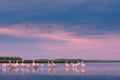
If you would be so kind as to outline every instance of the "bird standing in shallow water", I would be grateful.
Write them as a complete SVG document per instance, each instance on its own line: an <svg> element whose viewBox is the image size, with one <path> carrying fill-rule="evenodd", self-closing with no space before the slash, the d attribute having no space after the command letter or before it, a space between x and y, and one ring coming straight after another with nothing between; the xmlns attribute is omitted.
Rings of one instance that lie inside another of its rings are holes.
<svg viewBox="0 0 120 80"><path fill-rule="evenodd" d="M81 62L81 67L84 68L87 66L85 64L82 60Z"/></svg>
<svg viewBox="0 0 120 80"><path fill-rule="evenodd" d="M69 65L67 60L65 63L65 67L68 68L69 68Z"/></svg>

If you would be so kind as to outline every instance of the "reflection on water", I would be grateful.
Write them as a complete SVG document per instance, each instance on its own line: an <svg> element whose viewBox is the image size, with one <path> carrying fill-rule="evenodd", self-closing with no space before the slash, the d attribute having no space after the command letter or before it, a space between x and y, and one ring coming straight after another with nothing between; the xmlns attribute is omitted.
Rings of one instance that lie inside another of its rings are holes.
<svg viewBox="0 0 120 80"><path fill-rule="evenodd" d="M33 67L27 68L29 67L24 67L18 66L20 67L3 67L1 68L3 73L9 73L7 72L12 73L47 73L45 74L49 73L48 74L52 73L56 73L57 74L66 72L67 73L85 73L85 68L77 68L69 67L71 68L65 67L67 68L61 67L63 68L55 67L44 67L46 68L39 67L41 68L37 67Z"/></svg>
<svg viewBox="0 0 120 80"><path fill-rule="evenodd" d="M2 68L1 71L3 72L7 72L7 69L6 68Z"/></svg>
<svg viewBox="0 0 120 80"><path fill-rule="evenodd" d="M70 70L70 69L66 67L65 70L67 72L71 71Z"/></svg>
<svg viewBox="0 0 120 80"><path fill-rule="evenodd" d="M80 71L81 73L85 73L85 68L81 68Z"/></svg>
<svg viewBox="0 0 120 80"><path fill-rule="evenodd" d="M29 73L30 72L30 68L22 68L20 69L21 71L19 72L24 73Z"/></svg>
<svg viewBox="0 0 120 80"><path fill-rule="evenodd" d="M46 64L44 64L44 67L32 67L31 63L30 66L31 67L20 67L22 66L16 67L2 67L2 65L0 65L0 75L3 74L26 74L30 73L31 74L46 74L50 75L50 74L54 75L52 74L59 75L70 75L68 74L73 75L120 75L119 72L120 74L120 63L89 63L85 64L88 66L86 68L78 67L79 68L73 67L65 67L65 64L57 64L57 67L48 67L48 65Z"/></svg>
<svg viewBox="0 0 120 80"><path fill-rule="evenodd" d="M2 65L0 65L0 80L120 80L120 63L86 63L87 67L86 68L78 67L80 68L72 67L65 67L65 64L57 64L57 67L48 67L47 63L46 65L45 63L44 67L32 67L31 63L30 65L29 63L30 67L20 67L22 66L17 67L11 66L13 67L2 67Z"/></svg>
<svg viewBox="0 0 120 80"><path fill-rule="evenodd" d="M56 68L52 67L51 68L49 67L48 69L48 73L55 73L56 72Z"/></svg>
<svg viewBox="0 0 120 80"><path fill-rule="evenodd" d="M35 73L39 71L40 70L36 68L32 68L32 73ZM29 70L30 72L30 69Z"/></svg>
<svg viewBox="0 0 120 80"><path fill-rule="evenodd" d="M65 68L65 72L70 72L81 73L85 73L85 68Z"/></svg>

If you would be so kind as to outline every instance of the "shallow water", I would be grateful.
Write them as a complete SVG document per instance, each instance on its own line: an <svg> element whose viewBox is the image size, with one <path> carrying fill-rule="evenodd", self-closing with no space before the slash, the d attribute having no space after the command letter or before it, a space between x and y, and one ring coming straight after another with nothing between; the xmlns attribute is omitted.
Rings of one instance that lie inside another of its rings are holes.
<svg viewBox="0 0 120 80"><path fill-rule="evenodd" d="M44 63L44 68L32 68L28 69L22 68L16 68L10 69L2 68L0 64L0 80L120 80L120 63L86 63L86 68L73 68L75 69L69 68L65 68L65 65L63 64L57 64L57 68L48 68L46 63L45 65Z"/></svg>

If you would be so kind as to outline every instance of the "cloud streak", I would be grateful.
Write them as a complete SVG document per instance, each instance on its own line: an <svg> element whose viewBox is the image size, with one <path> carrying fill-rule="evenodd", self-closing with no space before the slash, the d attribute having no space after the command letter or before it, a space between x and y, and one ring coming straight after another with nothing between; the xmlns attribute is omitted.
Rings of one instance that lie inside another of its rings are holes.
<svg viewBox="0 0 120 80"><path fill-rule="evenodd" d="M73 41L77 42L77 40L80 41L78 40L82 41L82 38L84 42L86 38L103 38L107 37L108 38L115 37L119 37L119 34L112 32L108 30L109 31L105 30L89 30L89 28L88 27L84 27L84 28L81 26L70 26L69 28L65 28L65 25L49 24L19 24L15 25L12 25L0 27L0 34L14 36L26 37L41 38L56 39L56 40L71 41L71 42ZM78 30L80 31L76 31L77 30ZM77 33L79 32L79 34Z"/></svg>
<svg viewBox="0 0 120 80"><path fill-rule="evenodd" d="M6 35L16 37L27 38L32 39L36 39L39 41L37 42L33 42L28 44L34 47L30 47L25 48L26 51L24 53L26 52L26 56L28 51L29 54L30 52L29 49L33 49L33 51L31 53L34 57L36 55L33 55L34 51L38 54L41 56L48 57L47 55L51 55L53 59L54 58L61 57L67 58L66 57L68 54L70 58L79 58L80 55L82 57L80 58L89 59L96 59L96 58L100 59L104 59L104 58L108 59L112 59L113 55L117 60L119 57L115 57L115 56L119 56L120 38L119 34L114 33L107 31L105 31L101 30L97 32L101 32L102 33L98 35L96 34L97 33L88 35L89 32L93 32L95 30L90 30L86 28L88 27L76 26L72 26L68 28L65 27L65 25L51 24L16 24L18 25L13 25L1 26L0 29L0 35ZM12 52L14 46L11 45L16 43L13 42L10 44L12 48L10 49L12 54ZM16 48L18 44L19 47L25 46L17 43L16 44ZM38 53L41 52L42 50L44 54L41 53L41 55ZM78 36L79 29L81 33L80 32ZM45 39L42 41L41 43L41 39ZM7 44L3 46L7 46L9 44ZM109 55L109 58L106 57ZM21 43L25 44L24 42ZM88 33L85 32L88 31ZM20 50L18 49L17 49L18 51ZM3 52L5 51L3 50L2 50ZM15 51L16 53L18 52L16 51ZM84 36L83 34L84 32ZM45 40L47 41L44 41ZM34 46L33 45L34 43ZM104 55L105 54L107 55Z"/></svg>
<svg viewBox="0 0 120 80"><path fill-rule="evenodd" d="M12 36L21 37L32 38L39 39L43 38L44 39L56 41L60 41L61 44L56 44L58 43L52 44L51 43L43 44L42 48L43 47L53 50L52 49L60 50L58 49L65 49L71 47L71 49L89 49L102 48L115 46L119 46L120 44L118 43L120 39L120 36L118 34L114 34L106 31L107 32L103 31L102 32L107 34L102 35L104 34L99 35L95 34L87 35L88 34L84 35L76 35L77 33L73 31L70 30L77 29L78 27L78 25L75 29L75 26L72 27L68 29L64 28L63 25L49 24L48 25L42 24L20 24L16 25L12 25L8 27L0 27L0 34L4 35L8 35ZM81 28L82 30L80 31L82 31L82 34L87 32L83 32L84 29L82 28L79 25L79 29ZM56 46L59 45L58 47Z"/></svg>

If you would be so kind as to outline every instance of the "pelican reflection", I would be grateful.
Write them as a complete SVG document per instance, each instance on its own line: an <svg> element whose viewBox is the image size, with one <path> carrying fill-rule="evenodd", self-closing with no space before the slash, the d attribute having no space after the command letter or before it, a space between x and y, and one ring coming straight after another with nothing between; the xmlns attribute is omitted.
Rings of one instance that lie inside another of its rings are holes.
<svg viewBox="0 0 120 80"><path fill-rule="evenodd" d="M2 72L7 72L7 68L2 67Z"/></svg>
<svg viewBox="0 0 120 80"><path fill-rule="evenodd" d="M35 73L39 71L39 68L32 68L32 73Z"/></svg>
<svg viewBox="0 0 120 80"><path fill-rule="evenodd" d="M80 72L80 68L75 68L75 72L78 73Z"/></svg>
<svg viewBox="0 0 120 80"><path fill-rule="evenodd" d="M72 72L79 73L85 73L86 69L85 71L85 68L65 68L65 72L70 72L74 73Z"/></svg>
<svg viewBox="0 0 120 80"><path fill-rule="evenodd" d="M85 68L81 68L80 71L81 73L85 73L86 72Z"/></svg>
<svg viewBox="0 0 120 80"><path fill-rule="evenodd" d="M56 72L56 68L55 67L51 67L49 68L48 69L48 73L52 73Z"/></svg>
<svg viewBox="0 0 120 80"><path fill-rule="evenodd" d="M30 68L24 68L22 66L21 70L21 73L29 73L30 72Z"/></svg>
<svg viewBox="0 0 120 80"><path fill-rule="evenodd" d="M69 72L70 69L67 67L65 68L65 72Z"/></svg>
<svg viewBox="0 0 120 80"><path fill-rule="evenodd" d="M19 68L15 68L15 72L19 72Z"/></svg>

